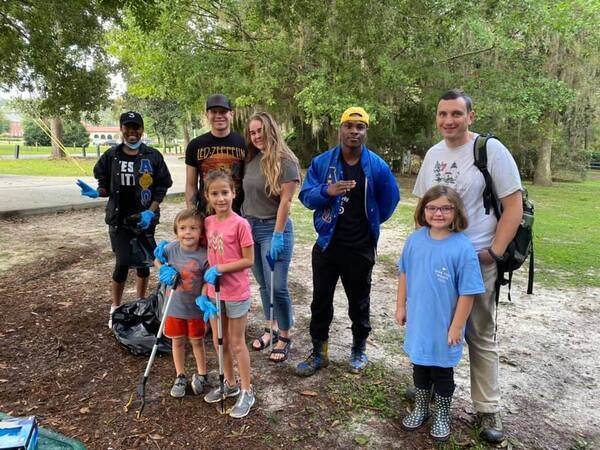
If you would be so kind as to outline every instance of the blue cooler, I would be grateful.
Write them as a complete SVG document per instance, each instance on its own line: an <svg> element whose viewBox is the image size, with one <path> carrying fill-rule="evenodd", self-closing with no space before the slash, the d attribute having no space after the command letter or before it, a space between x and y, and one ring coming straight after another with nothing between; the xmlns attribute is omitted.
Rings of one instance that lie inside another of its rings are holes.
<svg viewBox="0 0 600 450"><path fill-rule="evenodd" d="M23 418L6 418L0 419L0 450L34 450L37 448L38 434L38 427L34 416Z"/></svg>

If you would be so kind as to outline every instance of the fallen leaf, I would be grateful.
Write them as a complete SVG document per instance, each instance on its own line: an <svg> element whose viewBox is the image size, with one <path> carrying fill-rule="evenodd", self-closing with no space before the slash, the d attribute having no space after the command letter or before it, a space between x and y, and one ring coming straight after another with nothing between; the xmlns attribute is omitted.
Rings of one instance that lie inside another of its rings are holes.
<svg viewBox="0 0 600 450"><path fill-rule="evenodd" d="M304 396L309 396L314 397L318 396L318 393L314 391L308 390L306 390L299 393Z"/></svg>
<svg viewBox="0 0 600 450"><path fill-rule="evenodd" d="M359 435L355 437L355 441L360 445L365 445L369 442L369 438L367 436L361 435Z"/></svg>
<svg viewBox="0 0 600 450"><path fill-rule="evenodd" d="M149 438L153 440L160 440L165 438L161 435L157 433L153 433L155 434L149 434Z"/></svg>
<svg viewBox="0 0 600 450"><path fill-rule="evenodd" d="M9 381L10 380L4 379L0 379L0 383L5 383Z"/></svg>
<svg viewBox="0 0 600 450"><path fill-rule="evenodd" d="M83 407L78 411L82 414L86 414L90 412L90 408L88 407Z"/></svg>

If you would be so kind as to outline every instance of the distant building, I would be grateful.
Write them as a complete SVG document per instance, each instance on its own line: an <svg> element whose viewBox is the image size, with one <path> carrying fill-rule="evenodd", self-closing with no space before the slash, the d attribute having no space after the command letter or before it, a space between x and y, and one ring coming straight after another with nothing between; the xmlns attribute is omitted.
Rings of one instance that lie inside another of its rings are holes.
<svg viewBox="0 0 600 450"><path fill-rule="evenodd" d="M21 122L15 121L10 121L9 125L9 129L8 133L9 137L13 137L18 138L23 137L23 130Z"/></svg>
<svg viewBox="0 0 600 450"><path fill-rule="evenodd" d="M96 126L83 122L82 123L88 132L91 145L114 145L118 144L122 141L122 137L120 129L118 126ZM142 137L142 141L149 145L153 142L148 137L145 132Z"/></svg>
<svg viewBox="0 0 600 450"><path fill-rule="evenodd" d="M86 123L82 123L85 127L89 134L89 138L92 145L115 145L121 141L121 134L119 126L94 126Z"/></svg>

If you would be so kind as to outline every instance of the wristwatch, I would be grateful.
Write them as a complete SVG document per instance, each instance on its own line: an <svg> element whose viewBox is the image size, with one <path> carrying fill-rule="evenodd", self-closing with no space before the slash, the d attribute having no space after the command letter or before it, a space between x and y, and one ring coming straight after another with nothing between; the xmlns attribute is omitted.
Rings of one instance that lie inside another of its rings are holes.
<svg viewBox="0 0 600 450"><path fill-rule="evenodd" d="M491 257L497 262L503 262L504 260L503 256L499 256L494 253L491 247L487 249L487 250Z"/></svg>

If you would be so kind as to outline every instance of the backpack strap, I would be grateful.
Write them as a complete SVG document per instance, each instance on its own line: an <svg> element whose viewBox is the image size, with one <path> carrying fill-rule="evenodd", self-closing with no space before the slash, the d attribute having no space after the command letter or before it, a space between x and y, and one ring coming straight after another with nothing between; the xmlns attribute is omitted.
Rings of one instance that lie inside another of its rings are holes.
<svg viewBox="0 0 600 450"><path fill-rule="evenodd" d="M483 175L485 184L483 195L483 202L486 215L490 215L490 210L493 209L496 219L500 221L500 211L498 206L498 202L494 193L492 179L487 167L487 141L491 138L496 137L489 133L484 135L478 135L475 140L473 148L474 164ZM495 302L494 341L496 341L497 329L497 319L499 299L500 288L504 280L504 273L499 270L495 282L494 290Z"/></svg>
<svg viewBox="0 0 600 450"><path fill-rule="evenodd" d="M493 338L495 342L496 340L498 324L498 319L497 321L498 314L499 298L502 275L501 277L499 273L496 279L494 285L495 293L494 291L495 301L495 310L494 329L494 333Z"/></svg>
<svg viewBox="0 0 600 450"><path fill-rule="evenodd" d="M480 135L476 137L473 149L474 159L474 164L480 171L484 177L485 185L483 196L483 201L486 215L489 215L492 207L497 220L500 220L500 210L498 205L498 201L493 190L493 186L492 179L487 167L487 141L492 138L498 139L493 135L488 133L484 135Z"/></svg>
<svg viewBox="0 0 600 450"><path fill-rule="evenodd" d="M534 274L534 254L533 241L532 239L531 246L531 252L529 256L529 266L528 275L527 294L532 294L533 290Z"/></svg>

